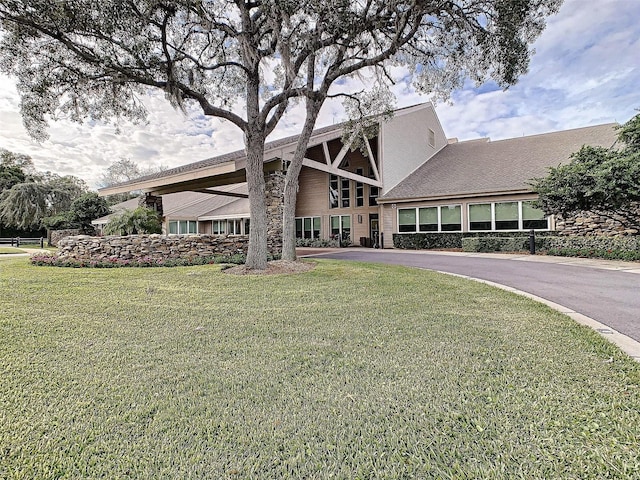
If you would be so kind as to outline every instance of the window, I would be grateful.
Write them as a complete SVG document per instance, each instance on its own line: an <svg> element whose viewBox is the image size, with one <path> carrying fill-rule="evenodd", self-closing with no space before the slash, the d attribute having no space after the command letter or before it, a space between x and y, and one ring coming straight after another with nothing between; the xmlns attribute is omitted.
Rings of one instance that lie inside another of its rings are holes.
<svg viewBox="0 0 640 480"><path fill-rule="evenodd" d="M218 235L222 235L226 233L226 220L213 220L212 223L212 233Z"/></svg>
<svg viewBox="0 0 640 480"><path fill-rule="evenodd" d="M531 201L522 201L522 228L526 230L535 229L548 229L548 221L545 217L544 211L533 206Z"/></svg>
<svg viewBox="0 0 640 480"><path fill-rule="evenodd" d="M462 231L461 209L461 205L448 205L446 206L440 206L440 221L441 231Z"/></svg>
<svg viewBox="0 0 640 480"><path fill-rule="evenodd" d="M350 206L350 181L349 179L341 178L341 205L344 209L345 208Z"/></svg>
<svg viewBox="0 0 640 480"><path fill-rule="evenodd" d="M495 230L517 230L519 227L519 223L518 202L505 202L501 203L495 203Z"/></svg>
<svg viewBox="0 0 640 480"><path fill-rule="evenodd" d="M543 211L534 207L532 201L514 201L510 202L500 202L481 204L469 205L469 230L489 231L512 230L548 229L548 221L545 217Z"/></svg>
<svg viewBox="0 0 640 480"><path fill-rule="evenodd" d="M492 230L492 204L487 203L485 204L477 204L469 205L469 230L472 231Z"/></svg>
<svg viewBox="0 0 640 480"><path fill-rule="evenodd" d="M332 238L337 238L341 240L341 242L351 242L351 216L347 215L342 215L340 216L331 216L330 220L331 224L331 234Z"/></svg>
<svg viewBox="0 0 640 480"><path fill-rule="evenodd" d="M181 221L169 221L169 234L194 234L198 233L197 225L197 221L190 221L185 220Z"/></svg>
<svg viewBox="0 0 640 480"><path fill-rule="evenodd" d="M423 208L419 208L419 231L421 232L438 231L438 207L427 207Z"/></svg>
<svg viewBox="0 0 640 480"><path fill-rule="evenodd" d="M356 207L363 207L364 205L364 184L361 182L356 182L355 186L356 190ZM356 174L363 176L365 171L361 168L357 168L356 170Z"/></svg>
<svg viewBox="0 0 640 480"><path fill-rule="evenodd" d="M227 226L228 234L231 235L238 235L242 234L241 227L242 227L242 223L241 219L233 219L227 221Z"/></svg>
<svg viewBox="0 0 640 480"><path fill-rule="evenodd" d="M405 232L416 232L416 208L411 208L409 209L398 209L398 231L402 233Z"/></svg>
<svg viewBox="0 0 640 480"><path fill-rule="evenodd" d="M296 223L296 238L315 239L320 238L321 222L321 217L302 217L295 219Z"/></svg>
<svg viewBox="0 0 640 480"><path fill-rule="evenodd" d="M440 206L398 209L398 230L401 233L416 232L431 232L462 231L461 214L461 205L446 205Z"/></svg>
<svg viewBox="0 0 640 480"><path fill-rule="evenodd" d="M369 206L377 206L377 199L379 195L379 188L376 186L369 185ZM368 172L369 173L368 177L372 179L375 179L373 168L370 165Z"/></svg>
<svg viewBox="0 0 640 480"><path fill-rule="evenodd" d="M435 133L432 129L428 129L428 141L430 146L435 147Z"/></svg>
<svg viewBox="0 0 640 480"><path fill-rule="evenodd" d="M338 178L338 176L334 175L330 175L329 192L329 198L330 208L338 208L339 204Z"/></svg>

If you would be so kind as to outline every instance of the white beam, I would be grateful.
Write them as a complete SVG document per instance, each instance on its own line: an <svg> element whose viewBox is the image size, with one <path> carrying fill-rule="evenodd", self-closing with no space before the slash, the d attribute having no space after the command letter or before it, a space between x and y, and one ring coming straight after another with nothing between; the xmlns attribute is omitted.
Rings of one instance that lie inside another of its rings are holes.
<svg viewBox="0 0 640 480"><path fill-rule="evenodd" d="M356 137L359 134L359 130L356 130L351 136L346 144L345 143L337 156L332 162L332 166L337 168L340 164L345 156Z"/></svg>
<svg viewBox="0 0 640 480"><path fill-rule="evenodd" d="M327 165L304 157L303 161L303 165L312 168L352 180L373 186L382 187L382 183L378 180L366 177L340 169L331 165Z"/></svg>
<svg viewBox="0 0 640 480"><path fill-rule="evenodd" d="M327 143L326 141L322 143L323 152L324 152L325 161L327 165L331 165L332 162L331 161L330 155L328 147L328 141Z"/></svg>
<svg viewBox="0 0 640 480"><path fill-rule="evenodd" d="M371 166L376 180L380 180L378 168L377 168L375 160L369 141L366 136L365 137L363 132L363 137L366 145L369 159L370 166Z"/></svg>

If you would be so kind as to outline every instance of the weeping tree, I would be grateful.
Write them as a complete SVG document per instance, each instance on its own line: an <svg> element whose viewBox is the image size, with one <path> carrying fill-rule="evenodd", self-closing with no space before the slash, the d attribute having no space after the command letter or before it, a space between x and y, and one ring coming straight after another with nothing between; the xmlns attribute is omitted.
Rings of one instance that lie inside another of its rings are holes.
<svg viewBox="0 0 640 480"><path fill-rule="evenodd" d="M265 140L285 114L290 103L299 100L305 103L306 117L297 148L292 157L285 184L284 258L295 258L294 221L297 180L305 150L319 112L326 99L346 95L358 102L357 92L344 91L344 77L367 72L381 86L392 84L394 71L413 78L420 90L446 95L468 78L480 83L490 77L505 88L527 69L530 53L528 46L541 32L547 16L557 11L562 0L355 0L198 0L101 0L0 0L0 69L17 78L25 128L36 138L45 138L48 118L63 116L79 122L88 118L101 121L144 120L146 113L139 96L161 90L176 109L197 109L201 114L228 120L242 130L247 158L246 166L251 222L247 267L264 269L267 256L265 189L263 166Z"/></svg>

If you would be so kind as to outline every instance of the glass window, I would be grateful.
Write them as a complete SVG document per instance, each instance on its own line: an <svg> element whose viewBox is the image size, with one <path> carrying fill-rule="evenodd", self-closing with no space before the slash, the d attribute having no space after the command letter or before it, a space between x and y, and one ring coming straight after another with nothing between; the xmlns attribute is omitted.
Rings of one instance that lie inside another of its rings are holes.
<svg viewBox="0 0 640 480"><path fill-rule="evenodd" d="M169 224L169 234L178 234L178 222L176 221L170 221Z"/></svg>
<svg viewBox="0 0 640 480"><path fill-rule="evenodd" d="M370 185L369 188L369 206L376 206L377 204L377 198L379 194L379 188L375 186Z"/></svg>
<svg viewBox="0 0 640 480"><path fill-rule="evenodd" d="M187 233L188 229L187 228L187 221L179 221L179 232L180 234L184 234Z"/></svg>
<svg viewBox="0 0 640 480"><path fill-rule="evenodd" d="M331 226L331 237L337 239L341 239L341 242L351 242L351 215L343 215L341 216L331 216L330 220Z"/></svg>
<svg viewBox="0 0 640 480"><path fill-rule="evenodd" d="M311 238L312 236L312 231L311 227L312 223L312 219L309 217L305 218L304 219L303 234L303 238Z"/></svg>
<svg viewBox="0 0 640 480"><path fill-rule="evenodd" d="M341 181L341 205L344 209L345 208L350 206L350 181L351 180L342 178Z"/></svg>
<svg viewBox="0 0 640 480"><path fill-rule="evenodd" d="M337 208L339 205L338 177L338 176L334 175L330 175L329 194L329 198L330 208Z"/></svg>
<svg viewBox="0 0 640 480"><path fill-rule="evenodd" d="M213 220L212 223L212 233L215 234L220 235L225 234L226 230L226 221L222 220Z"/></svg>
<svg viewBox="0 0 640 480"><path fill-rule="evenodd" d="M422 232L434 231L438 231L438 207L427 207L419 209L419 231Z"/></svg>
<svg viewBox="0 0 640 480"><path fill-rule="evenodd" d="M188 221L188 233L193 234L197 234L197 222L195 221Z"/></svg>
<svg viewBox="0 0 640 480"><path fill-rule="evenodd" d="M519 226L518 202L505 202L503 203L495 203L495 230L517 230Z"/></svg>
<svg viewBox="0 0 640 480"><path fill-rule="evenodd" d="M348 215L346 215L341 217L341 221L342 239L344 241L350 241L351 239L350 232L351 234L351 217Z"/></svg>
<svg viewBox="0 0 640 480"><path fill-rule="evenodd" d="M545 217L544 211L540 209L533 206L531 201L522 201L522 209L523 229L529 230L532 229L548 229L548 221Z"/></svg>
<svg viewBox="0 0 640 480"><path fill-rule="evenodd" d="M491 203L479 204L469 205L469 228L471 231L486 230L492 230L491 211Z"/></svg>
<svg viewBox="0 0 640 480"><path fill-rule="evenodd" d="M461 205L449 205L440 207L441 220L441 231L462 231L461 210Z"/></svg>
<svg viewBox="0 0 640 480"><path fill-rule="evenodd" d="M313 220L313 238L320 238L321 224L321 218L319 217L314 217Z"/></svg>
<svg viewBox="0 0 640 480"><path fill-rule="evenodd" d="M360 207L364 206L364 184L361 182L356 182L355 186L356 190L356 207ZM363 176L365 171L361 168L357 168L356 170L356 174Z"/></svg>
<svg viewBox="0 0 640 480"><path fill-rule="evenodd" d="M303 219L301 218L296 218L295 223L296 221L296 238L303 238Z"/></svg>
<svg viewBox="0 0 640 480"><path fill-rule="evenodd" d="M340 217L338 216L332 216L331 219L331 234L334 238L335 237L339 236L340 232Z"/></svg>
<svg viewBox="0 0 640 480"><path fill-rule="evenodd" d="M398 209L398 226L399 224L398 232L416 232L416 211L415 207L410 209Z"/></svg>

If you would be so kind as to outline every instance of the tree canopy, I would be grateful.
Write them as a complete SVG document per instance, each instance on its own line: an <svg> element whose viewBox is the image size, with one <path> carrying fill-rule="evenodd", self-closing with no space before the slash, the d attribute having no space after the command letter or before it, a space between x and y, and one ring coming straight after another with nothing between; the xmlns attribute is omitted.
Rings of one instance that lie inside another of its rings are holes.
<svg viewBox="0 0 640 480"><path fill-rule="evenodd" d="M640 114L636 116L618 128L618 142L610 148L584 146L577 152L571 155L569 163L550 168L548 176L534 181L533 190L539 194L538 204L548 214L560 215L564 217L582 211L591 211L607 217L615 216L626 225L640 230L640 138Z"/></svg>
<svg viewBox="0 0 640 480"><path fill-rule="evenodd" d="M265 139L275 128L293 100L305 99L306 118L299 144L287 175L285 190L285 238L292 235L291 219L301 161L319 110L326 98L357 93L345 91L341 78L363 72L371 76L371 83L389 86L395 70L412 79L420 91L446 96L468 78L478 83L490 78L503 87L513 84L529 65L529 45L544 28L546 16L556 12L562 0L378 0L359 1L341 0L220 0L216 1L170 0L101 0L0 0L0 69L18 78L22 117L29 133L38 139L46 136L47 119L64 115L73 120L90 119L108 121L126 117L138 122L146 116L140 96L151 90L161 90L177 109L198 108L202 114L229 120L243 132L247 154L247 177L252 225L247 264L252 269L266 266L266 208L264 198L263 155Z"/></svg>
<svg viewBox="0 0 640 480"><path fill-rule="evenodd" d="M7 227L12 227L22 230L39 230L43 228L45 217L56 215L68 210L75 199L87 190L86 184L79 178L72 176L62 176L48 172L38 172L34 170L30 157L3 150L0 153L0 215L0 224Z"/></svg>

